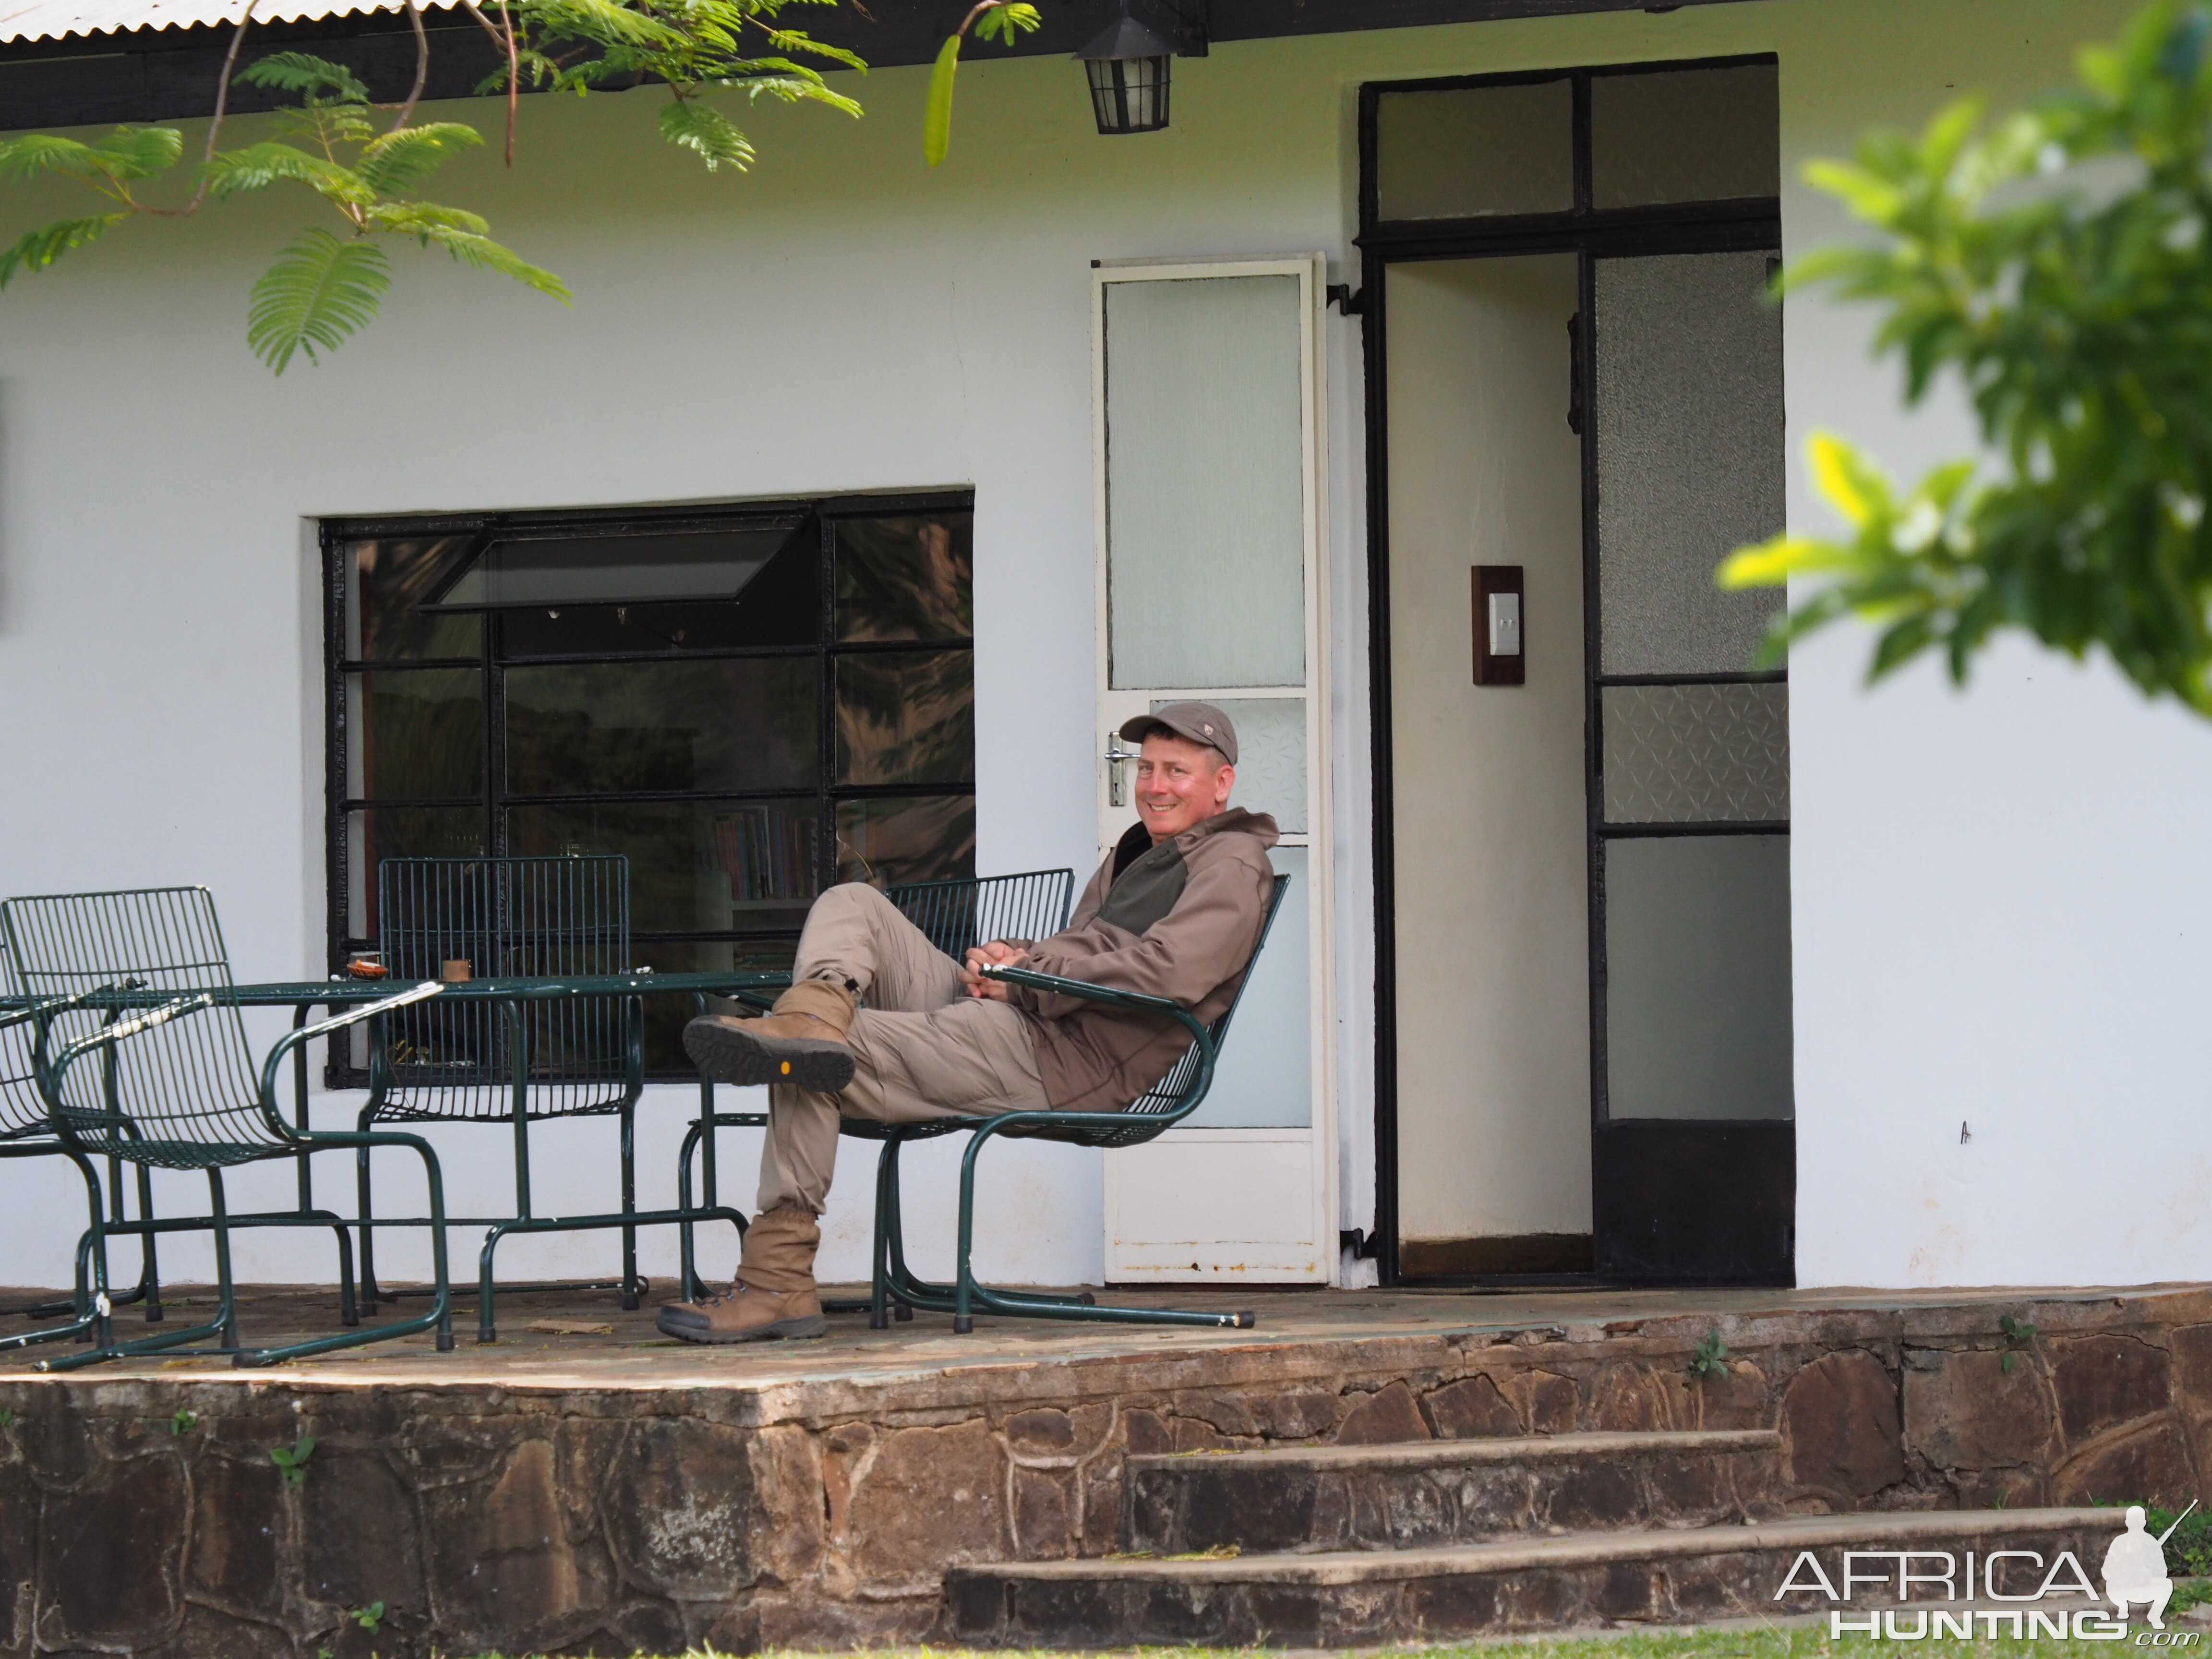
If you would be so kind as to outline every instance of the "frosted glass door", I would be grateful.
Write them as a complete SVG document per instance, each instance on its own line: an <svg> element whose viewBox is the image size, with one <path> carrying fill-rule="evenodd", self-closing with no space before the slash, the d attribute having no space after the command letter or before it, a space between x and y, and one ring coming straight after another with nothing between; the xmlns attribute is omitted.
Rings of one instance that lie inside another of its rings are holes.
<svg viewBox="0 0 2212 1659"><path fill-rule="evenodd" d="M1238 727L1240 755L1232 805L1273 816L1284 837L1273 863L1293 884L1236 1014L1211 1093L1192 1118L1148 1145L1106 1155L1109 1280L1327 1279L1334 1274L1334 1156L1324 1090L1326 901L1314 884L1325 875L1318 696L1317 264L1302 259L1181 267L1135 267L1098 273L1097 322L1100 665L1097 715L1099 846L1103 854L1136 822L1129 763L1115 760L1121 723L1167 702L1197 697L1220 705Z"/></svg>

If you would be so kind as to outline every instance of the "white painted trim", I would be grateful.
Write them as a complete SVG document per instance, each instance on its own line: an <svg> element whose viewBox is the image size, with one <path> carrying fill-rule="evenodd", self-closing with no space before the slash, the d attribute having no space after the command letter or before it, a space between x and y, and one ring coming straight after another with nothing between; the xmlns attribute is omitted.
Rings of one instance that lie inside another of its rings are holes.
<svg viewBox="0 0 2212 1659"><path fill-rule="evenodd" d="M1343 1270L1336 1240L1340 1176L1334 831L1334 764L1331 717L1325 310L1326 255L1317 252L1285 257L1093 262L1091 319L1096 709L1103 712L1113 695L1108 597L1105 298L1108 283L1288 275L1299 279L1304 327L1300 343L1304 546L1306 684L1248 688L1152 688L1148 696L1303 697L1306 704L1308 832L1283 836L1283 844L1309 848L1309 958L1312 977L1310 1018L1311 1125L1307 1129L1188 1129L1167 1131L1152 1146L1306 1143L1311 1158L1309 1187L1315 1280L1334 1285ZM1103 1157L1107 1279L1149 1276L1147 1269L1116 1256L1117 1156ZM1102 823L1106 811L1106 768L1094 760L1096 799ZM1093 741L1103 741L1105 722L1094 717Z"/></svg>

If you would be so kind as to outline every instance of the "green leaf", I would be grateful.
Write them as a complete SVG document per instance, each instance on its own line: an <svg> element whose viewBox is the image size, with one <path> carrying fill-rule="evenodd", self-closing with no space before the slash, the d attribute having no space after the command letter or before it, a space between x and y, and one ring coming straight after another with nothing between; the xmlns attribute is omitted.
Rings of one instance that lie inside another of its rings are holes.
<svg viewBox="0 0 2212 1659"><path fill-rule="evenodd" d="M252 289L247 337L253 351L280 376L296 352L305 352L311 362L319 362L319 352L332 350L373 319L391 282L388 262L382 250L369 241L344 240L322 229L308 229L290 242ZM313 1441L302 1442L312 1452Z"/></svg>
<svg viewBox="0 0 2212 1659"><path fill-rule="evenodd" d="M215 155L204 167L201 173L216 199L223 200L283 180L301 182L333 201L360 206L374 201L378 191L354 172L333 161L285 143L265 142Z"/></svg>
<svg viewBox="0 0 2212 1659"><path fill-rule="evenodd" d="M770 27L769 37L771 46L779 52L806 52L826 58L866 74L868 65L856 54L846 49L814 40L805 32Z"/></svg>
<svg viewBox="0 0 2212 1659"><path fill-rule="evenodd" d="M367 104L371 101L368 88L348 69L330 60L301 52L281 52L257 60L239 71L236 77L240 82L263 88L292 93L309 101L320 102L325 91L335 94L334 102Z"/></svg>
<svg viewBox="0 0 2212 1659"><path fill-rule="evenodd" d="M18 273L45 270L65 254L96 239L108 228L132 216L127 211L86 218L64 219L27 234L0 253L0 289L3 289Z"/></svg>
<svg viewBox="0 0 2212 1659"><path fill-rule="evenodd" d="M119 127L92 148L91 153L103 171L116 178L134 179L155 176L174 166L182 155L182 134L178 129L161 127Z"/></svg>
<svg viewBox="0 0 2212 1659"><path fill-rule="evenodd" d="M410 188L453 155L484 142L475 128L459 123L436 123L399 130L380 136L366 146L356 161L354 173L377 194L391 195Z"/></svg>
<svg viewBox="0 0 2212 1659"><path fill-rule="evenodd" d="M934 167L942 162L949 149L954 88L961 46L961 38L956 34L946 39L934 63L928 88L924 128L925 155L928 166Z"/></svg>
<svg viewBox="0 0 2212 1659"><path fill-rule="evenodd" d="M415 236L421 243L444 247L457 262L508 277L568 304L572 297L559 276L527 263L514 252L482 234L483 220L458 210L442 209L427 204L402 204L374 212L370 217L378 228Z"/></svg>
<svg viewBox="0 0 2212 1659"><path fill-rule="evenodd" d="M127 180L153 176L173 166L181 154L181 134L177 129L119 127L95 145L50 134L32 133L0 142L0 175L22 180L49 171L87 179Z"/></svg>
<svg viewBox="0 0 2212 1659"><path fill-rule="evenodd" d="M1040 27L1042 20L1035 5L1016 2L1012 3L1002 3L984 13L975 26L975 33L980 40L1000 39L1010 48L1016 44L1018 32L1033 32Z"/></svg>
<svg viewBox="0 0 2212 1659"><path fill-rule="evenodd" d="M695 99L678 98L661 106L658 124L663 137L673 145L691 149L698 155L711 173L726 161L741 172L746 169L754 158L754 150L741 131L714 108Z"/></svg>

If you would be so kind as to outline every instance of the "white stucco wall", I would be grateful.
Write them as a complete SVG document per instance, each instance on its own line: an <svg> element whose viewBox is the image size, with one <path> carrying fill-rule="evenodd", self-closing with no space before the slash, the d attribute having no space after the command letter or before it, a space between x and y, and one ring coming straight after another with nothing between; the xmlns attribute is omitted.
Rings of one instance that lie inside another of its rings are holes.
<svg viewBox="0 0 2212 1659"><path fill-rule="evenodd" d="M652 94L525 101L521 167L505 175L490 151L453 167L442 193L489 214L501 237L570 280L574 311L404 249L383 319L329 363L270 380L242 343L246 290L266 254L313 213L299 199L236 204L183 225L140 225L0 296L0 879L9 891L202 881L215 889L242 976L311 973L323 961L319 644L310 520L330 514L623 504L971 483L975 489L980 842L985 870L1087 861L1091 845L1090 259L1325 249L1340 281L1353 228L1354 88L1370 79L1772 50L1781 52L1787 241L1802 249L1839 228L1795 173L1875 116L1917 120L1955 85L2012 96L2060 82L2076 40L2115 28L2124 6L1981 0L1755 0L1680 10L1228 46L1176 68L1176 125L1165 135L1100 141L1069 64L975 58L963 72L953 159L933 173L920 162L921 70L882 71L859 83L866 119L765 107L745 117L763 155L750 176L706 175L652 134ZM2108 672L2008 650L1960 697L1923 673L1862 695L1863 640L1838 634L1803 651L1794 669L1799 1270L1803 1283L2135 1282L2212 1273L2195 1196L2212 1149L2191 1020L2211 905L2195 849L2212 809L2211 732L2137 702ZM1363 459L1356 327L1330 313L1344 1220L1369 1224L1373 1183ZM1865 362L1866 316L1802 302L1787 321L1791 436L1836 425L1905 466L1960 439L1956 419L1900 417L1893 371ZM994 1151L1007 1200L982 1236L980 1266L1012 1279L1095 1279L1101 1262L1097 1155L1034 1143ZM0 1168L0 1277L58 1277L80 1212L51 1169ZM593 1206L609 1176L608 1125L547 1125L538 1175L542 1212ZM909 1217L924 1270L946 1265L948 1146L911 1159ZM444 1134L456 1210L499 1207L504 1137ZM867 1186L852 1158L833 1200L825 1273L860 1271ZM323 1271L323 1246L264 1237L241 1245L242 1275L296 1279ZM508 1273L587 1272L611 1260L607 1237L514 1246ZM666 1197L682 1092L646 1111L643 1197ZM235 1180L233 1204L282 1200L289 1167ZM753 1136L730 1135L731 1192L747 1196ZM169 1246L173 1275L207 1271L199 1245ZM647 1270L672 1271L673 1239L647 1236ZM12 227L62 198L14 198ZM1817 517L1793 470L1792 519Z"/></svg>

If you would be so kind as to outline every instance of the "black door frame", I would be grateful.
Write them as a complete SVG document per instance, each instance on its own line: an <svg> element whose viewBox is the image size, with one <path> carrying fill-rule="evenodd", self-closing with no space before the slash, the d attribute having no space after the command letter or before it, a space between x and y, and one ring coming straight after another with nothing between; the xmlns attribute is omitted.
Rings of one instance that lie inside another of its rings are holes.
<svg viewBox="0 0 2212 1659"><path fill-rule="evenodd" d="M1590 108L1592 81L1601 76L1776 64L1774 53L1364 83L1358 106L1360 298L1365 407L1369 653L1376 957L1375 1251L1381 1283L1492 1285L1595 1283L1595 1274L1501 1274L1410 1279L1401 1270L1399 1212L1395 821L1388 472L1387 270L1393 264L1553 252L1577 254L1580 313L1594 317L1594 260L1603 256L1759 251L1782 246L1779 197L1632 208L1596 208L1592 204ZM1389 94L1561 82L1571 85L1574 205L1567 212L1449 220L1387 222L1380 217L1376 133L1379 99ZM1602 895L1592 892L1593 1175L1603 1121ZM1586 650L1595 591L1596 519L1594 422L1583 422L1582 467ZM1580 408L1594 408L1594 354L1578 350L1574 368ZM1585 781L1593 814L1602 809L1595 779ZM1586 698L1594 705L1599 684L1585 668ZM1595 769L1595 745L1585 740L1586 767ZM1586 711L1586 732L1597 730L1592 707ZM1602 879L1594 856L1589 879ZM1757 1127L1723 1124L1723 1133Z"/></svg>

